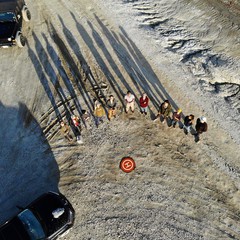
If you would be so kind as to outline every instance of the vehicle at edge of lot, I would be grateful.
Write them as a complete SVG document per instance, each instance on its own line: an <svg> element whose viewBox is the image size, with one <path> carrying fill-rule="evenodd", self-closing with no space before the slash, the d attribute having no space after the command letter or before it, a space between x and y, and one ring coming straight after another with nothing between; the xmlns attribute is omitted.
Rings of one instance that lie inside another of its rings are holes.
<svg viewBox="0 0 240 240"><path fill-rule="evenodd" d="M27 22L31 20L31 14L24 0L0 0L0 47L5 48L15 45L16 45L21 48L25 46L26 40L26 39L22 34L22 24L23 20Z"/></svg>
<svg viewBox="0 0 240 240"><path fill-rule="evenodd" d="M21 208L21 212L17 214L17 215L0 226L0 240L44 240L42 239L50 240L57 239L57 237L64 234L67 230L73 226L75 217L75 212L72 206L65 196L60 193L53 192L49 192L42 195L31 203L25 208Z"/></svg>

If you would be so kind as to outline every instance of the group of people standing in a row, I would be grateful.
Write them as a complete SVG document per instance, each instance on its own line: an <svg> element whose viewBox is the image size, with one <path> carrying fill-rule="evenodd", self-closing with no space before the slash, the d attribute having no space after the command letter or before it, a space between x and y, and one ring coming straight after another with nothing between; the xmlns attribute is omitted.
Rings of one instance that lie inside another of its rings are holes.
<svg viewBox="0 0 240 240"><path fill-rule="evenodd" d="M181 120L183 116L181 108L174 112L172 111L172 107L169 101L170 100L166 100L160 105L158 113L154 121L160 120L163 124L167 120L169 126L176 127L176 124L179 124L179 127L184 129L185 134L192 133L195 137L195 141L198 142L200 134L207 131L208 126L206 121L206 117L201 117L197 119L194 131L193 127L194 121L194 115L191 114L184 117L182 124ZM99 101L95 101L93 115L94 115L95 123L97 127L103 122L106 115L105 109ZM106 102L105 106L107 109L107 115L109 121L116 117L117 102L113 95L110 95L108 100ZM81 127L80 118L74 115L72 115L70 120L70 124L76 136L79 143L82 143L81 136ZM133 114L135 110L135 104L136 100L134 95L130 91L124 96L125 106L125 113L128 114L130 110ZM140 109L141 114L147 115L149 108L149 99L146 93L143 93L139 99L139 103ZM61 120L60 127L61 125L61 131L66 138L70 141L74 140L70 134L70 128L68 124ZM91 127L91 115L86 111L82 109L82 113L81 117L87 129Z"/></svg>
<svg viewBox="0 0 240 240"><path fill-rule="evenodd" d="M203 116L197 119L195 127L195 131L193 128L194 120L194 115L192 114L185 116L183 120L183 124L181 121L183 115L182 114L182 110L180 109L176 109L178 110L172 113L172 108L171 103L167 100L165 100L160 106L158 114L155 120L153 121L156 121L159 117L163 124L166 120L170 119L170 126L173 126L175 129L177 122L179 125L179 127L184 129L185 134L191 133L195 136L195 140L197 143L200 139L200 134L207 131L208 127L206 117ZM171 112L172 114L172 118L170 116Z"/></svg>
<svg viewBox="0 0 240 240"><path fill-rule="evenodd" d="M117 102L113 95L110 95L108 100L106 102L107 114L109 122L110 121L114 118L116 118L116 112ZM102 121L103 123L103 119L105 116L105 110L103 106L99 101L95 101L94 112L95 121L97 128ZM129 90L125 96L124 95L125 107L125 111L127 114L130 110L133 114L134 113L135 107L135 97ZM140 108L140 112L143 114L147 115L149 102L149 98L147 97L146 93L143 93L139 100Z"/></svg>

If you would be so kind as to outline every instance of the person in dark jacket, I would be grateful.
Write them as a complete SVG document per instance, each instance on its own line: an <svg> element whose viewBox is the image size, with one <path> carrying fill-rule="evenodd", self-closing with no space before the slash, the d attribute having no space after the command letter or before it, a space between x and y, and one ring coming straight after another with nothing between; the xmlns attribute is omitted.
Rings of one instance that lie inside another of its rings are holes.
<svg viewBox="0 0 240 240"><path fill-rule="evenodd" d="M184 118L184 124L183 128L186 135L191 131L194 120L194 115L192 114L189 115Z"/></svg>
<svg viewBox="0 0 240 240"><path fill-rule="evenodd" d="M86 128L89 129L91 128L91 117L90 113L86 110L82 110L82 113L81 118L82 118Z"/></svg>
<svg viewBox="0 0 240 240"><path fill-rule="evenodd" d="M110 122L112 118L115 117L116 117L116 107L117 103L113 95L110 95L109 98L106 103L108 110L108 118Z"/></svg>
<svg viewBox="0 0 240 240"><path fill-rule="evenodd" d="M146 116L147 114L149 102L149 99L146 94L147 93L142 93L144 94L140 97L139 101L140 105L140 111L143 115L143 112Z"/></svg>
<svg viewBox="0 0 240 240"><path fill-rule="evenodd" d="M196 127L196 139L195 139L197 143L200 139L200 134L204 133L202 132L207 132L208 128L206 117L202 116L203 117L198 118L196 124L195 129Z"/></svg>
<svg viewBox="0 0 240 240"><path fill-rule="evenodd" d="M71 115L71 124L75 134L77 138L77 142L80 138L82 129L81 126L80 119L79 117L75 115Z"/></svg>
<svg viewBox="0 0 240 240"><path fill-rule="evenodd" d="M157 117L157 118L160 117L160 118L163 117L163 119L162 123L166 122L165 121L165 119L169 118L170 114L172 110L172 107L169 101L167 100L165 100L160 106L159 111Z"/></svg>

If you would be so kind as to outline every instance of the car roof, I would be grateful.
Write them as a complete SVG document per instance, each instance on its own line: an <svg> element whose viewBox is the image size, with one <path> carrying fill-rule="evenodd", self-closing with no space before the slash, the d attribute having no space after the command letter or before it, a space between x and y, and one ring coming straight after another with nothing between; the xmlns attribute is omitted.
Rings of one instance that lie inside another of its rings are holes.
<svg viewBox="0 0 240 240"><path fill-rule="evenodd" d="M27 233L21 222L18 218L19 217L14 217L14 218L1 227L0 236L0 240L31 240L31 239Z"/></svg>

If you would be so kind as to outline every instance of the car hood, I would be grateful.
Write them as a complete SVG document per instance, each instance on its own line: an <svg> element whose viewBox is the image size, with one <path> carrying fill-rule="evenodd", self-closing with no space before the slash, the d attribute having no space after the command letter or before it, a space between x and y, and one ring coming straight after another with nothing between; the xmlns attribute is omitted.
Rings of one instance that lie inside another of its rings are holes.
<svg viewBox="0 0 240 240"><path fill-rule="evenodd" d="M10 239L19 240L31 240L31 239L27 233L21 221L16 217L11 220L11 221L6 223L6 224L1 227L0 238L0 240Z"/></svg>
<svg viewBox="0 0 240 240"><path fill-rule="evenodd" d="M0 39L5 39L9 38L13 36L15 36L16 31L18 23L16 22L0 22Z"/></svg>

